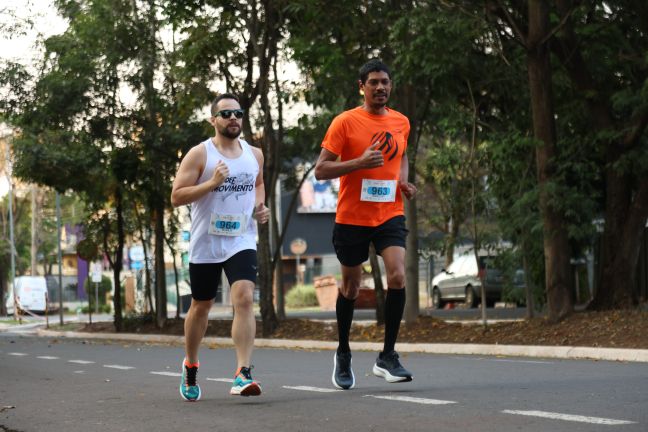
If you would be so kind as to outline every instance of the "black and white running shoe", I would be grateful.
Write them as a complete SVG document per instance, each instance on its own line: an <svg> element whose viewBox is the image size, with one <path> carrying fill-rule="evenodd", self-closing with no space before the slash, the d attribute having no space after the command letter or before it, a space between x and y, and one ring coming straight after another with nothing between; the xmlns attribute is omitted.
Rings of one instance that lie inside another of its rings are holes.
<svg viewBox="0 0 648 432"><path fill-rule="evenodd" d="M355 385L355 377L351 367L352 357L350 352L340 353L335 353L334 360L334 365L332 377L332 381L335 386L340 389L352 389Z"/></svg>
<svg viewBox="0 0 648 432"><path fill-rule="evenodd" d="M380 353L373 368L373 375L384 378L388 382L392 383L412 381L413 375L403 367L399 361L399 356L396 351L392 351L386 354Z"/></svg>

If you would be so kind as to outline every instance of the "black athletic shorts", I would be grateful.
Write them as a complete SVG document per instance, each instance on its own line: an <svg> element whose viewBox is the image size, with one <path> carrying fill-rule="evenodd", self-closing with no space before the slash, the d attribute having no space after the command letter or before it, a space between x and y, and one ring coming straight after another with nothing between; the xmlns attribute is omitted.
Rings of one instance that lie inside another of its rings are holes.
<svg viewBox="0 0 648 432"><path fill-rule="evenodd" d="M386 248L392 246L399 246L405 248L408 231L405 226L405 217L401 215L392 218L380 225L375 227L370 227L335 223L333 234L333 243L336 254L341 264L349 267L353 267L363 263L368 259L369 253L369 243L373 243L377 253L379 254Z"/></svg>
<svg viewBox="0 0 648 432"><path fill-rule="evenodd" d="M255 250L247 249L237 253L225 261L220 263L210 263L200 264L190 263L189 268L192 298L196 300L213 300L216 296L218 287L221 280L221 271L224 270L230 286L240 280L249 280L256 284L257 264L257 255Z"/></svg>

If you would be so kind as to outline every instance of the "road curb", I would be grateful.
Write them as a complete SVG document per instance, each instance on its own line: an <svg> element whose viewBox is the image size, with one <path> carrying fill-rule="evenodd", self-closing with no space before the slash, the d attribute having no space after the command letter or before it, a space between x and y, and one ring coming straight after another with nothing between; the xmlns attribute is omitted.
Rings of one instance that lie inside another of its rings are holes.
<svg viewBox="0 0 648 432"><path fill-rule="evenodd" d="M398 343L397 348L400 353L418 353L523 357L565 359L581 359L634 362L648 362L648 349L627 349L561 346L490 345L476 344L416 343ZM91 333L37 329L36 335L46 337L59 337L75 339L125 341L151 343L168 343L178 345L183 345L185 337L181 336L130 334L132 333L119 334ZM319 350L335 350L338 342L328 341L269 339L255 339L255 347L262 348L277 348ZM355 351L370 351L375 352L382 351L383 343L361 342L351 342L351 349ZM207 337L203 339L204 344L228 347L233 346L231 338Z"/></svg>

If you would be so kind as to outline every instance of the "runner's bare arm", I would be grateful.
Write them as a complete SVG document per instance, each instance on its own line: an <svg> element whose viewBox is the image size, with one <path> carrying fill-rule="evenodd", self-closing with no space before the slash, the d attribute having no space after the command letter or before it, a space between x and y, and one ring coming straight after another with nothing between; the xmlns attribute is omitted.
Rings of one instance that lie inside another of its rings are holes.
<svg viewBox="0 0 648 432"><path fill-rule="evenodd" d="M265 188L263 176L264 158L261 150L255 147L251 147L259 165L259 173L258 173L255 185L255 217L259 223L265 223L269 220L270 210L264 205L265 197Z"/></svg>
<svg viewBox="0 0 648 432"><path fill-rule="evenodd" d="M382 152L376 149L380 142L376 142L371 146L366 149L360 157L346 161L340 161L339 156L326 149L322 149L315 168L315 177L319 180L324 180L336 178L357 170L375 168L383 166L384 160Z"/></svg>
<svg viewBox="0 0 648 432"><path fill-rule="evenodd" d="M227 166L221 161L219 161L211 178L205 182L200 184L196 184L203 171L206 158L206 154L204 146L196 146L190 150L182 161L174 179L171 196L171 202L174 207L189 204L199 199L224 182L229 172Z"/></svg>
<svg viewBox="0 0 648 432"><path fill-rule="evenodd" d="M415 196L417 192L417 187L413 184L408 182L409 166L408 158L406 152L402 158L401 163L400 176L399 181L399 185L400 189L407 199L410 200Z"/></svg>

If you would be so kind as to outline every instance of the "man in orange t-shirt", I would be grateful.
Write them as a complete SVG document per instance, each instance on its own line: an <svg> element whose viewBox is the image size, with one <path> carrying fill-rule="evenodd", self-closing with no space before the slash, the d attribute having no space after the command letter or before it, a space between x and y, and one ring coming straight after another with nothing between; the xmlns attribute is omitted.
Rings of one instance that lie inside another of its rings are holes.
<svg viewBox="0 0 648 432"><path fill-rule="evenodd" d="M333 383L337 388L348 389L355 387L355 377L352 370L349 334L353 317L354 302L359 292L363 262L367 261L370 242L382 257L386 268L388 289L385 304L385 335L384 346L373 367L373 373L389 382L406 382L412 380L412 374L401 365L394 349L405 304L405 247L407 234L401 193L409 200L416 194L416 187L408 181L408 161L406 151L410 126L407 117L387 107L392 85L390 68L375 58L360 68L359 86L364 98L363 106L343 112L333 120L322 143L322 148L315 170L316 179L330 179L340 177L340 187L333 238L334 247L342 268L343 283L336 304L339 344L334 358Z"/></svg>

